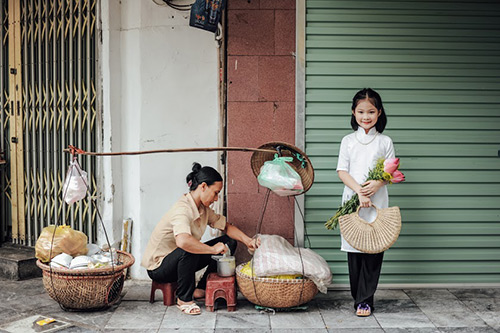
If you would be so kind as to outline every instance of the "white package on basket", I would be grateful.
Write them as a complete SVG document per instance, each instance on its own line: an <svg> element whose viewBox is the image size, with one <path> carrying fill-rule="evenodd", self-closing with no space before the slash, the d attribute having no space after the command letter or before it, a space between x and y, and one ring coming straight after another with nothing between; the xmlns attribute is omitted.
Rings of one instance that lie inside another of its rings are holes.
<svg viewBox="0 0 500 333"><path fill-rule="evenodd" d="M69 206L70 205L86 197L87 190L87 173L81 169L79 165L76 161L72 161L68 170L63 188L63 198Z"/></svg>
<svg viewBox="0 0 500 333"><path fill-rule="evenodd" d="M294 247L285 239L278 235L260 235L261 244L255 252L253 259L253 267L257 276L289 275L302 274L313 281L317 286L319 291L323 293L327 293L327 286L331 283L332 275L329 267L325 260L311 249L301 248L299 256L299 249Z"/></svg>

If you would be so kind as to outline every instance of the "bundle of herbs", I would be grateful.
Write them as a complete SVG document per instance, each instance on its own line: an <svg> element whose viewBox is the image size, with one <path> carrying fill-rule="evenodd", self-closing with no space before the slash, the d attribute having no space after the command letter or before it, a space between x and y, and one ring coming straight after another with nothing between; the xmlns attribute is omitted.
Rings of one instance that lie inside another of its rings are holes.
<svg viewBox="0 0 500 333"><path fill-rule="evenodd" d="M379 159L373 169L370 169L366 181L373 180L380 180L387 181L389 184L401 182L405 180L404 174L398 170L400 164L399 162L399 158L391 158L387 159ZM336 212L325 224L326 229L330 230L337 228L340 217L346 215L353 213L357 210L360 205L358 195L357 193L339 207Z"/></svg>

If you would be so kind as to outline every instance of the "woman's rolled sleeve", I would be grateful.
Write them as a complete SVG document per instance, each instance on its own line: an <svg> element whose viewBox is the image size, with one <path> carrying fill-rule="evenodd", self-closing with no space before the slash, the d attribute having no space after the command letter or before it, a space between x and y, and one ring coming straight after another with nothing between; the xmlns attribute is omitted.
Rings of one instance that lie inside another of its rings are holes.
<svg viewBox="0 0 500 333"><path fill-rule="evenodd" d="M218 214L216 214L213 210L209 209L208 212L208 225L213 228L221 230L225 230L226 226L226 217L222 215Z"/></svg>

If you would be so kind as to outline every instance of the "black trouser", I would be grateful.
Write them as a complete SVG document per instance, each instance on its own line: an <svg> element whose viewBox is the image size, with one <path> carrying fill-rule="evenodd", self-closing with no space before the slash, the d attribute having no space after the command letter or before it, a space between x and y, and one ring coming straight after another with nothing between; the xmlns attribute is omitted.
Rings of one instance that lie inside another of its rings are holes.
<svg viewBox="0 0 500 333"><path fill-rule="evenodd" d="M193 254L185 251L180 248L177 248L166 256L159 267L153 270L147 270L148 274L151 279L158 282L177 282L178 286L176 292L178 298L185 302L193 301L193 293L195 289L195 272L207 266L207 270L198 284L197 288L202 289L206 289L206 280L209 273L217 271L217 262L211 258L211 254ZM237 242L226 235L205 242L206 245L212 246L219 242L227 244L231 251L232 256L235 253Z"/></svg>
<svg viewBox="0 0 500 333"><path fill-rule="evenodd" d="M350 284L351 293L354 300L354 308L357 309L357 306L361 303L365 303L369 305L373 311L374 307L374 295L376 291L380 275L384 252L376 254L356 253L348 252L348 261Z"/></svg>

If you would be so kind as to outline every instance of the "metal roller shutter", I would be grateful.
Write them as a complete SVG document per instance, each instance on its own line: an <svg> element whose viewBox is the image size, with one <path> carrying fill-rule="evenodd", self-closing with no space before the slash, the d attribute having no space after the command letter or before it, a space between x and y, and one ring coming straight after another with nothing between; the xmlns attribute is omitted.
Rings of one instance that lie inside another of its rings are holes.
<svg viewBox="0 0 500 333"><path fill-rule="evenodd" d="M389 186L390 203L401 207L403 219L402 233L395 246L386 252L380 283L388 284L443 283L500 283L500 13L500 3L495 1L355 1L307 0L306 5L306 151L316 168L316 182L305 197L306 229L313 249L327 260L332 270L335 284L348 283L346 256L340 249L339 231L325 231L323 224L339 205L343 187L335 171L340 139L350 132L350 101L359 88L372 87L381 94L388 116L387 134L394 140L397 156L402 158L401 169L407 177L406 183Z"/></svg>

